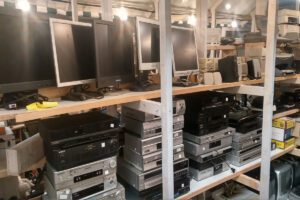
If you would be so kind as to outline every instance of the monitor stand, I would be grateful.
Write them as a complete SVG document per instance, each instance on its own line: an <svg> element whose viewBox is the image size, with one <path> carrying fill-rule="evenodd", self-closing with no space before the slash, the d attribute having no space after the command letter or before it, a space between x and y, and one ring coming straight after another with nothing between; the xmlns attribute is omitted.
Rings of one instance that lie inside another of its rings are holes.
<svg viewBox="0 0 300 200"><path fill-rule="evenodd" d="M63 99L61 100L74 101L83 101L91 99L99 99L103 98L104 95L100 92L87 91L87 88L84 87L84 85L77 85L70 89L69 93L61 98Z"/></svg>
<svg viewBox="0 0 300 200"><path fill-rule="evenodd" d="M97 90L101 92L107 96L117 96L128 93L128 90L122 89L120 86L120 82L122 81L116 81L114 86L110 86L102 88L100 88Z"/></svg>
<svg viewBox="0 0 300 200"><path fill-rule="evenodd" d="M190 76L181 76L183 77L179 77L176 81L173 82L173 86L182 87L189 87L199 85L198 83L192 82L188 79L190 79Z"/></svg>
<svg viewBox="0 0 300 200"><path fill-rule="evenodd" d="M150 71L142 71L142 72L139 76L136 83L129 89L132 91L138 92L151 91L158 90L160 89L160 85L158 84L154 84L150 82L148 78L149 76Z"/></svg>
<svg viewBox="0 0 300 200"><path fill-rule="evenodd" d="M9 93L5 93L1 99L1 104L5 109L12 110L20 109L24 108L28 105L32 103L46 101L48 101L48 98L39 94L38 95L38 90L34 90L30 91L17 92Z"/></svg>

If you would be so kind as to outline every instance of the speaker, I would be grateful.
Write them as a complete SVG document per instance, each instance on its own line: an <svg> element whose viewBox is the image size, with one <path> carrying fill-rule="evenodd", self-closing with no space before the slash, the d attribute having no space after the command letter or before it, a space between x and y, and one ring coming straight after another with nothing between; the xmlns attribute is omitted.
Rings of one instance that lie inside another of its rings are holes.
<svg viewBox="0 0 300 200"><path fill-rule="evenodd" d="M261 69L260 60L258 59L253 59L247 62L248 68L248 77L251 79L257 79L261 78Z"/></svg>
<svg viewBox="0 0 300 200"><path fill-rule="evenodd" d="M239 77L238 70L237 60L235 56L227 56L227 57L220 59L219 58L218 64L219 70L221 74L222 78L222 81L226 83L227 82L235 82L239 81Z"/></svg>

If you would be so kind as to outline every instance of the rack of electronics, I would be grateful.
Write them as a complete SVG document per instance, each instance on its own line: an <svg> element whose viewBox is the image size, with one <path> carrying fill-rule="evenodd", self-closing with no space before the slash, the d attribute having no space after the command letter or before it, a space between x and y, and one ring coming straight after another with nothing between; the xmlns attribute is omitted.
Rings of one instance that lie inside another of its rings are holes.
<svg viewBox="0 0 300 200"><path fill-rule="evenodd" d="M22 108L31 102L47 100L44 96L38 95L38 88L54 86L60 87L73 86L63 99L70 101L81 101L89 99L101 99L107 91L120 91L120 83L134 83L130 89L134 91L152 91L161 88L148 78L159 71L160 59L159 22L142 18L131 18L125 23L116 18L111 22L81 18L79 22L70 21L67 17L56 19L41 15L37 17L13 12L0 8L0 26L4 28L0 38L3 43L0 48L0 52L4 55L0 60L0 67L5 66L0 76L0 93L4 93L1 104L8 109ZM162 184L162 138L161 119L154 115L123 105L121 122L125 124L124 133L119 120L98 111L76 114L66 114L59 117L40 120L39 124L40 134L43 139L45 155L47 160L44 178L47 195L44 197L51 199L125 199L125 194L141 199L162 198L163 189ZM174 184L175 198L190 191L190 175L197 181L208 179L223 172L235 173L235 166L243 166L261 156L262 130L261 116L254 112L244 109L232 112L232 105L235 101L235 95L220 93L207 92L199 94L183 95L173 101L173 138ZM194 86L196 83L190 81L190 76L199 73L199 66L194 29L173 26L172 31L173 68L174 86ZM234 82L239 80L228 74L223 82ZM120 151L119 136L124 134L125 141ZM220 62L231 62L236 58L230 57ZM97 91L87 85L96 83ZM236 75L236 63L231 68ZM21 20L24 16L27 20ZM23 35L25 29L27 34Z"/></svg>

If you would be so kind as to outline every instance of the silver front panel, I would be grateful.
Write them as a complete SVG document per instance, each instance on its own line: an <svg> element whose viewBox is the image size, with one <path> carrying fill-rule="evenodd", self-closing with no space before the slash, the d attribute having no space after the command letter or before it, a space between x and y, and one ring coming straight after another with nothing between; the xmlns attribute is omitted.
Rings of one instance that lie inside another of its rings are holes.
<svg viewBox="0 0 300 200"><path fill-rule="evenodd" d="M161 150L162 137L161 136L157 136L152 138L142 139L134 135L127 133L125 133L125 147L132 150L141 155L144 155L156 152ZM182 130L180 130L174 132L174 147L183 143Z"/></svg>
<svg viewBox="0 0 300 200"><path fill-rule="evenodd" d="M84 185L88 182L92 181L92 182L102 178L108 175L117 173L116 172L116 156L97 161L76 167L60 171L56 171L48 162L47 167L47 169L46 174L53 186L56 190L63 188L72 187L79 187L80 185ZM84 176L88 176L89 174L93 174L92 177L88 178L84 178Z"/></svg>
<svg viewBox="0 0 300 200"><path fill-rule="evenodd" d="M185 151L189 154L195 156L199 156L203 154L218 150L232 145L232 136L228 136L230 137L226 137L219 140L208 143L202 144L201 145L185 140L184 139Z"/></svg>
<svg viewBox="0 0 300 200"><path fill-rule="evenodd" d="M260 128L261 129L254 130L247 133L242 133L236 132L233 136L233 141L236 142L240 142L246 140L250 138L254 138L258 136L261 136L262 134L262 129Z"/></svg>
<svg viewBox="0 0 300 200"><path fill-rule="evenodd" d="M200 155L201 156L194 156L190 154L186 154L187 157L191 159L200 163L207 162L207 161L215 158L220 156L228 154L230 152L226 153L225 152L232 150L232 146L228 146L228 147L223 148L215 151Z"/></svg>
<svg viewBox="0 0 300 200"><path fill-rule="evenodd" d="M185 140L188 140L198 144L202 144L207 143L227 137L235 134L235 129L230 127L223 129L223 130L212 133L202 136L198 136L185 132L184 132L183 136Z"/></svg>
<svg viewBox="0 0 300 200"><path fill-rule="evenodd" d="M246 139L240 142L233 142L232 147L233 145L233 149L238 150L236 151L243 150L249 148L258 144L261 144L262 140L261 141L262 137L260 134L259 136L248 138L250 139Z"/></svg>
<svg viewBox="0 0 300 200"><path fill-rule="evenodd" d="M215 172L214 171L214 167L211 167L201 171L197 170L199 169L195 169L191 167L189 168L190 172L190 173L193 179L197 180L195 181L200 181L208 178L214 176ZM228 165L229 164L223 163L222 164L222 172L224 172L230 169Z"/></svg>
<svg viewBox="0 0 300 200"><path fill-rule="evenodd" d="M45 190L49 199L54 200L54 199L61 200L72 200L72 195L78 192L94 187L98 185L103 184L103 190L102 190L98 192L81 198L83 200L88 199L93 196L97 194L100 194L105 192L116 188L117 186L117 179L116 174L111 174L104 177L100 178L96 180L91 180L82 185L70 186L70 187L58 190L55 189L49 180L47 176L44 176L45 186Z"/></svg>

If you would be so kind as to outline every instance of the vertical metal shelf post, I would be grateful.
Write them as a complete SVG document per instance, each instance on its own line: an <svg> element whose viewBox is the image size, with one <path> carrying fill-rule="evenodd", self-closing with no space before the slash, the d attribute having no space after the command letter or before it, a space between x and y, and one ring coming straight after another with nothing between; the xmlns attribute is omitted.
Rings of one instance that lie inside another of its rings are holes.
<svg viewBox="0 0 300 200"><path fill-rule="evenodd" d="M169 200L170 199L174 199L174 188L173 149L173 113L172 108L173 104L172 97L172 59L171 36L171 0L159 0L159 13L160 35L160 63L161 97L161 102L162 136L162 165L163 199Z"/></svg>
<svg viewBox="0 0 300 200"><path fill-rule="evenodd" d="M272 129L273 107L274 90L275 70L275 64L276 46L277 38L276 34L277 20L277 0L268 0L268 15L267 36L267 41L266 48L267 46L266 63L265 77L264 86L264 92L263 115L263 123L262 146L261 166L260 185L260 199L263 200L269 199L270 172L271 158L271 147Z"/></svg>

